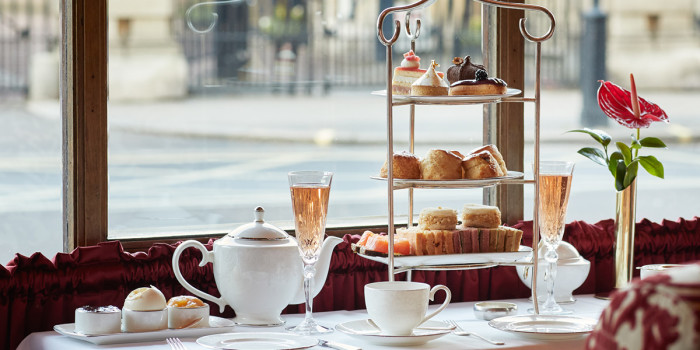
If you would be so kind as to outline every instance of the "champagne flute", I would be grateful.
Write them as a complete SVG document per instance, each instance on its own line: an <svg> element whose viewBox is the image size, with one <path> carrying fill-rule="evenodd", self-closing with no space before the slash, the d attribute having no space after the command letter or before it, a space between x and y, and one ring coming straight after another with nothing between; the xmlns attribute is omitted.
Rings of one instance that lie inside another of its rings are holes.
<svg viewBox="0 0 700 350"><path fill-rule="evenodd" d="M544 258L547 263L547 268L545 272L545 278L547 293L547 298L544 304L539 308L540 314L563 314L568 312L558 305L554 296L554 284L557 272L557 262L558 258L557 249L563 237L565 226L565 218L571 185L574 163L562 161L540 161L539 180L539 222L541 241L546 247Z"/></svg>
<svg viewBox="0 0 700 350"><path fill-rule="evenodd" d="M315 264L319 257L321 245L325 234L326 217L331 183L333 173L321 171L296 171L288 174L294 216L296 237L298 242L299 251L304 265L304 286L306 307L305 320L297 326L287 329L292 332L305 335L332 332L331 328L324 327L316 323L312 316L312 310L313 300L310 294L313 289L312 283L315 272Z"/></svg>

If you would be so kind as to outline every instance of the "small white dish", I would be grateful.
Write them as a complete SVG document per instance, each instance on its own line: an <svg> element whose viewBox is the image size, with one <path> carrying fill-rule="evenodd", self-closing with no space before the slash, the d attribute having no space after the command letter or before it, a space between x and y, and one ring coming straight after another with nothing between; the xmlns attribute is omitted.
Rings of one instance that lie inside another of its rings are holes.
<svg viewBox="0 0 700 350"><path fill-rule="evenodd" d="M494 319L489 322L489 326L499 330L514 333L529 338L543 340L559 340L576 338L586 335L592 331L597 323L595 319L572 316L548 315L519 315L498 318Z"/></svg>
<svg viewBox="0 0 700 350"><path fill-rule="evenodd" d="M271 350L282 350L303 349L313 347L319 344L319 340L317 338L289 333L257 332L251 333L229 333L210 335L202 337L195 341L200 345L209 348L217 349L238 350L254 350L258 349Z"/></svg>
<svg viewBox="0 0 700 350"><path fill-rule="evenodd" d="M454 326L445 322L433 320L427 321L414 330L413 334L408 336L395 336L383 335L378 328L370 323L366 319L339 323L335 328L339 331L356 338L361 339L371 344L385 346L413 346L420 345L448 334L454 329Z"/></svg>
<svg viewBox="0 0 700 350"><path fill-rule="evenodd" d="M124 333L118 333L102 335L86 335L75 332L75 323L54 325L54 330L60 334L71 338L89 342L97 345L112 344L119 344L141 342L164 340L169 337L190 338L200 337L206 335L218 333L229 332L233 330L234 324L231 320L209 315L209 327L201 328L167 329L150 332Z"/></svg>
<svg viewBox="0 0 700 350"><path fill-rule="evenodd" d="M479 302L474 304L473 308L476 319L477 318L489 321L496 318L513 315L517 313L517 305L513 303L503 302Z"/></svg>

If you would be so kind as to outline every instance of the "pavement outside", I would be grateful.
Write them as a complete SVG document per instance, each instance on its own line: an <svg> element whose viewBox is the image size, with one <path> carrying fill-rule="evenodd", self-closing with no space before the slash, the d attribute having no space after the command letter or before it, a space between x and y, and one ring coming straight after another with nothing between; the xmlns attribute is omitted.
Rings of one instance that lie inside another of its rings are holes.
<svg viewBox="0 0 700 350"><path fill-rule="evenodd" d="M325 144L386 143L386 98L372 95L367 91L336 91L326 96L290 95L254 95L198 97L188 99L142 103L109 103L110 130L177 136L222 138L252 141L281 141ZM481 119L482 105L447 108L443 106L416 106L416 144L454 143L481 143L482 136ZM642 137L656 136L668 143L686 143L700 140L700 112L694 104L700 100L700 91L639 91L642 97L661 106L669 116L669 123L653 123L650 128L642 130ZM581 128L580 115L582 100L580 92L575 90L543 90L541 102L541 143L558 142L594 142L589 137L581 134L566 134L568 130ZM397 143L408 142L408 106L394 107L394 137ZM28 106L30 112L50 118L58 118L58 101L30 102ZM608 119L607 125L595 127L609 133L615 141L628 141L632 131ZM525 103L525 140L531 142L534 138L534 103Z"/></svg>

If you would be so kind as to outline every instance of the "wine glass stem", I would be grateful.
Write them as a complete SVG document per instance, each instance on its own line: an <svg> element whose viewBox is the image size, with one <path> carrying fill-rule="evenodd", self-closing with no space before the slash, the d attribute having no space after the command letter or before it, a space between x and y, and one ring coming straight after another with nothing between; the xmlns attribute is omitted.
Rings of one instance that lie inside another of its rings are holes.
<svg viewBox="0 0 700 350"><path fill-rule="evenodd" d="M305 300L306 304L305 309L305 319L308 320L312 319L313 298L311 294L313 287L313 278L315 274L315 268L313 264L305 264L304 269L304 284Z"/></svg>
<svg viewBox="0 0 700 350"><path fill-rule="evenodd" d="M547 299L545 303L545 308L557 307L556 301L554 297L554 283L556 278L557 272L557 265L558 255L556 252L556 248L549 247L548 251L545 255L545 259L548 263L547 278L546 277L547 285L546 283L547 291Z"/></svg>

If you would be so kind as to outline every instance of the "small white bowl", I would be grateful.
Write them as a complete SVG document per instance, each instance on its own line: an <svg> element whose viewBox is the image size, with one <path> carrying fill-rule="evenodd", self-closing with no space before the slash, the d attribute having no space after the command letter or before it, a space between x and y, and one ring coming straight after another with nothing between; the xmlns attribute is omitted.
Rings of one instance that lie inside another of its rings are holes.
<svg viewBox="0 0 700 350"><path fill-rule="evenodd" d="M121 332L120 326L121 320L121 310L117 307L111 305L106 307L93 307L85 306L75 309L75 332L86 335L99 335L117 333Z"/></svg>
<svg viewBox="0 0 700 350"><path fill-rule="evenodd" d="M210 309L208 303L203 306L190 308L169 306L167 309L168 311L168 328L172 329L193 328L198 328L209 327L209 319Z"/></svg>
<svg viewBox="0 0 700 350"><path fill-rule="evenodd" d="M489 321L496 318L513 315L517 313L517 305L512 303L504 302L480 302L473 305L475 317L481 319Z"/></svg>
<svg viewBox="0 0 700 350"><path fill-rule="evenodd" d="M166 329L168 325L168 315L167 308L154 311L139 311L127 309L122 309L122 332L146 332Z"/></svg>

